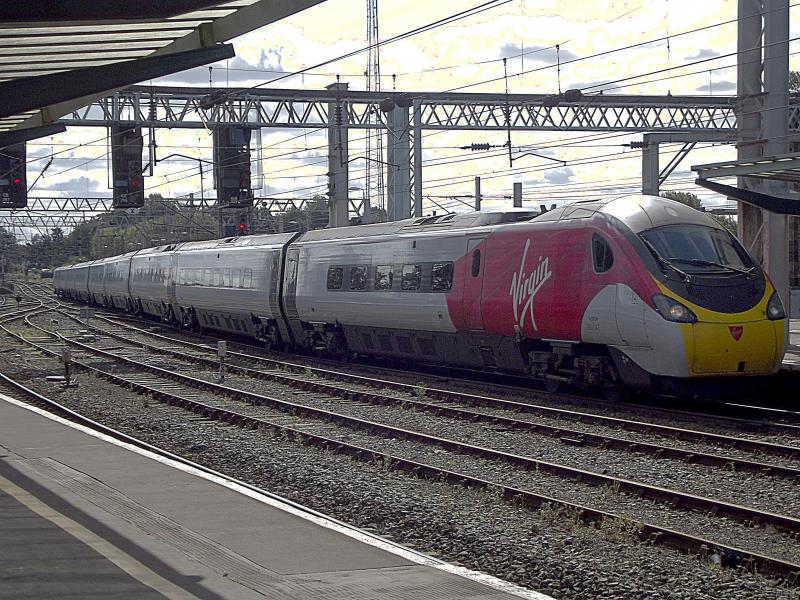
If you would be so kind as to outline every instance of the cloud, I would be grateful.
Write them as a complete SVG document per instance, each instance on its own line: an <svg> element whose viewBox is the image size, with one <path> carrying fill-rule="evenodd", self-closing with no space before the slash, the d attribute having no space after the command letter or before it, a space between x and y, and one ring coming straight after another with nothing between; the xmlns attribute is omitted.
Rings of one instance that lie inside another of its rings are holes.
<svg viewBox="0 0 800 600"><path fill-rule="evenodd" d="M720 55L720 53L712 49L706 48L702 48L693 54L686 56L686 60L695 60L699 59L712 58Z"/></svg>
<svg viewBox="0 0 800 600"><path fill-rule="evenodd" d="M736 83L731 81L720 81L711 83L711 85L707 84L696 88L697 92L714 93L735 92L737 88Z"/></svg>
<svg viewBox="0 0 800 600"><path fill-rule="evenodd" d="M324 154L319 151L313 151L306 153L295 153L283 158L287 160L298 162L304 166L317 164L322 160L327 159L327 154Z"/></svg>
<svg viewBox="0 0 800 600"><path fill-rule="evenodd" d="M524 62L533 61L554 64L558 59L555 48L535 45L536 46L526 46L522 49L518 44L508 43L500 47L500 58L520 58L520 54L524 52ZM571 60L577 58L577 55L566 49L560 48L559 56L561 61Z"/></svg>
<svg viewBox="0 0 800 600"><path fill-rule="evenodd" d="M41 180L36 187L36 191L57 191L63 194L80 196L89 192L97 192L100 185L99 181L83 176L70 179L63 181L50 184L44 184ZM105 190L98 195L106 195Z"/></svg>
<svg viewBox="0 0 800 600"><path fill-rule="evenodd" d="M564 89L576 89L583 90L587 88L592 88L586 90L586 94L595 94L602 91L602 87L608 84L613 80L605 78L593 81L568 82L564 87Z"/></svg>
<svg viewBox="0 0 800 600"><path fill-rule="evenodd" d="M31 146L28 146L26 154L27 160L30 161L31 159L40 158L52 155L52 149L47 146L43 147L31 148Z"/></svg>
<svg viewBox="0 0 800 600"><path fill-rule="evenodd" d="M555 169L549 171L544 174L544 179L549 183L557 185L570 183L574 174L573 170L568 167L563 167Z"/></svg>
<svg viewBox="0 0 800 600"><path fill-rule="evenodd" d="M152 80L156 85L179 85L208 86L210 74L213 85L217 87L224 85L251 85L267 81L287 72L282 65L284 47L260 49L259 55L255 62L251 62L238 55L227 61L221 61L207 66L190 69Z"/></svg>

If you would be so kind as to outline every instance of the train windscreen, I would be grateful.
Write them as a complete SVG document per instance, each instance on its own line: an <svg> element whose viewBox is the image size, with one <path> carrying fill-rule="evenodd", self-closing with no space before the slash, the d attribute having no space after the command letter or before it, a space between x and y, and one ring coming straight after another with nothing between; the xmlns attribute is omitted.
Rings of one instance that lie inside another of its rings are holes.
<svg viewBox="0 0 800 600"><path fill-rule="evenodd" d="M731 234L724 230L700 225L683 224L657 227L640 233L641 237L660 259L678 267L684 272L694 274L727 272L750 273L754 267L752 260Z"/></svg>

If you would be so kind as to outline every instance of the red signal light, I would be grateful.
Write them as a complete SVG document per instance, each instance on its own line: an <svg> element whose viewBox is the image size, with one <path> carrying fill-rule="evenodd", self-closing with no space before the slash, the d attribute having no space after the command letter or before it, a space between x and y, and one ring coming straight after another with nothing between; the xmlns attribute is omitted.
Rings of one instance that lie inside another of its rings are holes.
<svg viewBox="0 0 800 600"><path fill-rule="evenodd" d="M13 179L13 183L14 185L18 185L22 183L22 179L19 177L14 177Z"/></svg>
<svg viewBox="0 0 800 600"><path fill-rule="evenodd" d="M134 179L132 180L131 181L131 185L134 186L138 186L140 183L139 179Z"/></svg>
<svg viewBox="0 0 800 600"><path fill-rule="evenodd" d="M246 228L246 224L244 223L240 223L239 225L239 229L240 231L244 231Z"/></svg>

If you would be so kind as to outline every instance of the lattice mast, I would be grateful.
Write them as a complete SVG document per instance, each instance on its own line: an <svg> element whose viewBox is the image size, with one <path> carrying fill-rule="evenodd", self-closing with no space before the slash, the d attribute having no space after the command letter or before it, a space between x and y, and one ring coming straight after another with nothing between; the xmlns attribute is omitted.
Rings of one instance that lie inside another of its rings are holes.
<svg viewBox="0 0 800 600"><path fill-rule="evenodd" d="M370 200L370 205L383 209L385 205L385 197L383 163L383 128L377 129L371 127L367 129L365 154L367 158L366 163L366 173L365 194ZM366 0L367 14L367 39L369 48L366 74L366 86L368 91L381 91L379 32L378 9L378 0ZM381 121L378 107L374 106L369 113L368 120L370 125L379 125Z"/></svg>

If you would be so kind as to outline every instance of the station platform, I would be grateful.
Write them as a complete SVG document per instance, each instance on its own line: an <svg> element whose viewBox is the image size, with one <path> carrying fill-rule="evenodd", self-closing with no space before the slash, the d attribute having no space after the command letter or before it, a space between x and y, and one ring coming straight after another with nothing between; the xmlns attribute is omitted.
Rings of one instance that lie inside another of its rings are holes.
<svg viewBox="0 0 800 600"><path fill-rule="evenodd" d="M39 410L0 394L0 598L206 599L337 600L383 599L388 600L510 600L516 598L545 600L549 597L458 566L446 564L294 505L112 439Z"/></svg>
<svg viewBox="0 0 800 600"><path fill-rule="evenodd" d="M787 351L783 361L782 370L787 371L796 371L800 372L800 319L790 319L790 330Z"/></svg>

